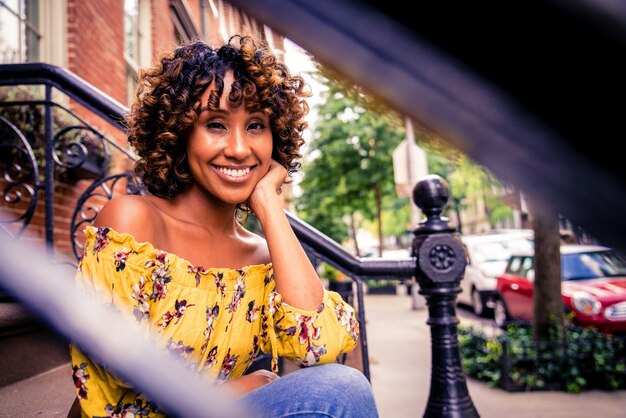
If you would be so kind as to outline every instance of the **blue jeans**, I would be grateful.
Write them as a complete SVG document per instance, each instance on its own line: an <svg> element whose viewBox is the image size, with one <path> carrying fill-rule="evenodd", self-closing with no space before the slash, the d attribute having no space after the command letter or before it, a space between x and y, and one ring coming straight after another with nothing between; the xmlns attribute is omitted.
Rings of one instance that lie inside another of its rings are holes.
<svg viewBox="0 0 626 418"><path fill-rule="evenodd" d="M378 414L371 385L360 371L350 367L334 363L300 369L290 373L249 393L241 398L252 412L254 417L273 418L285 417L314 418L322 417L343 418L377 418Z"/></svg>

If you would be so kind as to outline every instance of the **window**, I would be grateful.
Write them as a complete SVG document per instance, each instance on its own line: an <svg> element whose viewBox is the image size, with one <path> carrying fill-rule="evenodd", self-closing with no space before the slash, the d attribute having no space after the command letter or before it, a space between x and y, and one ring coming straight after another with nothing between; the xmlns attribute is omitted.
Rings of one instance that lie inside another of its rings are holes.
<svg viewBox="0 0 626 418"><path fill-rule="evenodd" d="M522 263L521 271L520 276L524 276L522 277L528 278L528 276L527 275L529 271L533 270L533 257L525 257ZM534 278L534 272L533 274L533 280Z"/></svg>
<svg viewBox="0 0 626 418"><path fill-rule="evenodd" d="M515 274L519 272L520 271L521 263L522 260L521 257L512 257L508 266L506 272L510 274Z"/></svg>
<svg viewBox="0 0 626 418"><path fill-rule="evenodd" d="M496 261L504 261L509 258L510 254L506 249L502 242L489 242L474 245L473 247L474 259L476 263L480 263Z"/></svg>
<svg viewBox="0 0 626 418"><path fill-rule="evenodd" d="M39 46L41 38L41 34L39 30L39 0L0 0L0 62L1 64L39 61Z"/></svg>
<svg viewBox="0 0 626 418"><path fill-rule="evenodd" d="M626 275L626 261L619 253L612 251L599 251L593 252L562 255L562 280L583 280L604 277L620 277Z"/></svg>
<svg viewBox="0 0 626 418"><path fill-rule="evenodd" d="M169 3L172 20L174 27L174 34L178 43L184 43L196 38L200 38L201 36L197 29L185 4L182 0L170 0Z"/></svg>
<svg viewBox="0 0 626 418"><path fill-rule="evenodd" d="M137 82L137 71L139 68L139 16L139 0L124 0L124 33L125 37L124 41L126 68L127 104L132 103Z"/></svg>
<svg viewBox="0 0 626 418"><path fill-rule="evenodd" d="M139 0L124 0L124 20L125 42L125 52L130 60L137 62L139 61Z"/></svg>
<svg viewBox="0 0 626 418"><path fill-rule="evenodd" d="M150 0L124 0L124 52L126 67L127 103L130 104L134 98L137 81L137 73L140 67L150 65L151 48L150 44L151 40L150 25Z"/></svg>

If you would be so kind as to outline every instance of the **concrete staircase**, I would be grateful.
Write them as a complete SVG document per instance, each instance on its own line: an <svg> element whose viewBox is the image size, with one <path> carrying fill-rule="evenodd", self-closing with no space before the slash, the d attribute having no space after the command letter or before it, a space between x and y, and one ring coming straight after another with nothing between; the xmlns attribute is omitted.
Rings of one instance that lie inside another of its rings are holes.
<svg viewBox="0 0 626 418"><path fill-rule="evenodd" d="M5 294L0 293L0 417L66 417L75 396L71 375L68 342L39 320L26 309Z"/></svg>

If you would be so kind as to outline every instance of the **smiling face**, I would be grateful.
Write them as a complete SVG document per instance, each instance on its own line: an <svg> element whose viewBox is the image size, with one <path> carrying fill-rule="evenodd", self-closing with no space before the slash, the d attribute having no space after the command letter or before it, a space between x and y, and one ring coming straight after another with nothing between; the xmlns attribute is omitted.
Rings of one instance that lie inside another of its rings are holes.
<svg viewBox="0 0 626 418"><path fill-rule="evenodd" d="M218 109L214 110L203 108L193 129L188 137L186 149L189 167L194 180L193 188L202 189L216 199L222 202L234 205L244 202L248 199L257 183L268 171L271 160L273 145L269 117L261 112L249 113L242 104L234 108L228 99L233 79L232 71L228 71L224 78L224 89ZM201 96L201 103L206 104L213 86L210 86Z"/></svg>

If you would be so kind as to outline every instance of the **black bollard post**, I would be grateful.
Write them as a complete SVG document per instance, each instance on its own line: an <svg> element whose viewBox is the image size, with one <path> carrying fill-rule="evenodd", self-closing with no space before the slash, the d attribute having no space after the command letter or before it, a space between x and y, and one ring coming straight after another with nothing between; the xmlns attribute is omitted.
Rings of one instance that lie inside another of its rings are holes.
<svg viewBox="0 0 626 418"><path fill-rule="evenodd" d="M464 272L466 261L465 251L458 234L449 226L447 218L441 218L441 213L449 198L449 186L440 176L428 175L420 180L415 186L413 192L413 200L426 216L415 230L412 251L417 260L416 277L420 287L420 292L426 299L430 316L427 322L431 329L431 340L432 360L430 393L424 417L479 417L468 391L464 372L462 368L457 327L459 322L455 310L456 296L461 291L459 284Z"/></svg>

